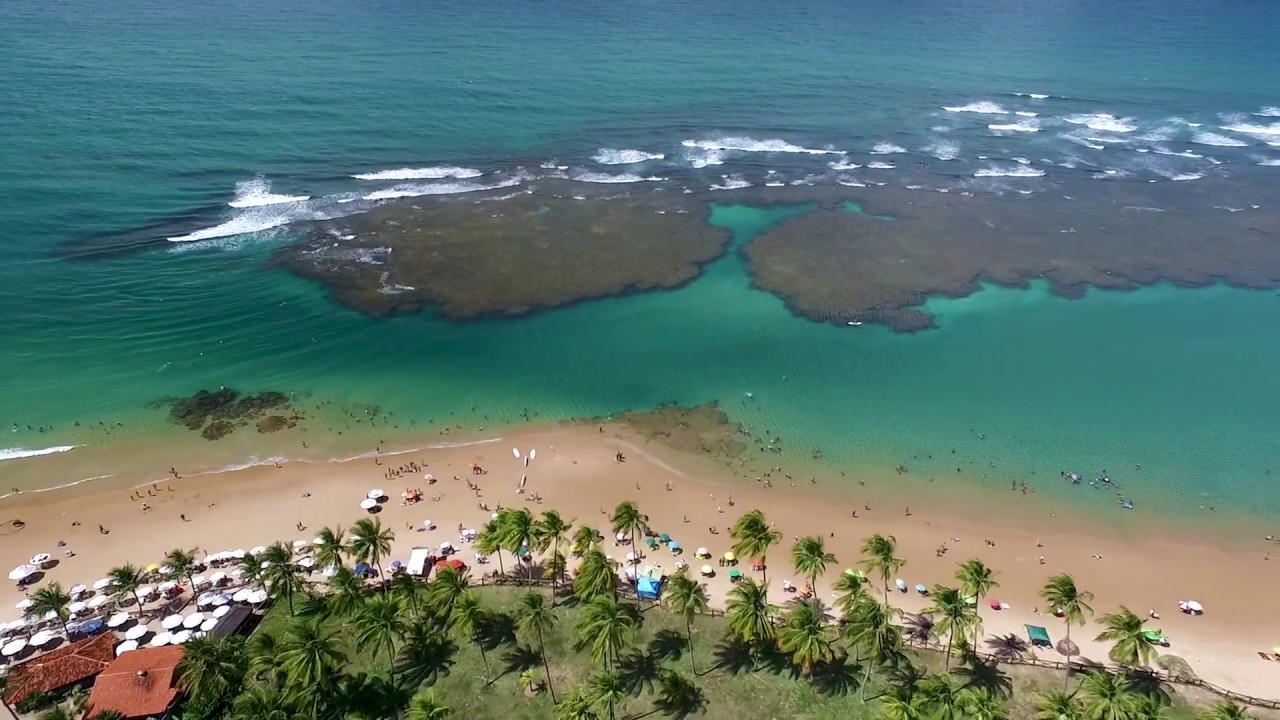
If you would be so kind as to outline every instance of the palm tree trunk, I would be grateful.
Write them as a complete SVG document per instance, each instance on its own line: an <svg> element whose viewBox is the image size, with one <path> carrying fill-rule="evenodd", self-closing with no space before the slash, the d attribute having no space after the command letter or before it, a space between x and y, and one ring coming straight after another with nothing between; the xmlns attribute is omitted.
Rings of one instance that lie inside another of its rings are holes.
<svg viewBox="0 0 1280 720"><path fill-rule="evenodd" d="M141 616L142 610L143 605L139 595L137 593L136 589L131 591L138 605L138 615Z"/></svg>
<svg viewBox="0 0 1280 720"><path fill-rule="evenodd" d="M1063 693L1065 694L1067 691L1070 675L1070 669L1071 655L1068 654L1066 663L1064 669ZM1066 625L1066 635L1067 647L1070 648L1070 620L1067 620Z"/></svg>
<svg viewBox="0 0 1280 720"><path fill-rule="evenodd" d="M495 552L498 562L500 570L500 575L505 578L505 571L502 560L501 552L501 548L497 548Z"/></svg>
<svg viewBox="0 0 1280 720"><path fill-rule="evenodd" d="M948 638L945 657L944 669L949 670L949 665L951 658L951 651L953 639L955 631L955 625L953 623L948 634Z"/></svg>
<svg viewBox="0 0 1280 720"><path fill-rule="evenodd" d="M698 673L696 668L696 664L694 656L694 650L691 629L692 619L691 615L686 614L687 643L689 648L691 667L694 676L697 677Z"/></svg>
<svg viewBox="0 0 1280 720"><path fill-rule="evenodd" d="M557 535L553 544L553 554L551 559L552 567L552 607L555 608L558 600L558 581L559 569L557 566L557 558L559 557L558 548L559 538Z"/></svg>
<svg viewBox="0 0 1280 720"><path fill-rule="evenodd" d="M768 602L767 593L767 557L763 555L761 556L762 574L763 596L766 606Z"/></svg>
<svg viewBox="0 0 1280 720"><path fill-rule="evenodd" d="M487 683L489 681L490 671L489 665L487 659L487 654L484 649L483 644L478 641L473 639L481 653L485 668L485 679Z"/></svg>
<svg viewBox="0 0 1280 720"><path fill-rule="evenodd" d="M548 688L552 699L553 705L557 703L556 697L551 677L551 673L549 665L549 661L545 649L545 643L542 630L539 627L538 634L540 649L544 665L544 669L546 674Z"/></svg>
<svg viewBox="0 0 1280 720"><path fill-rule="evenodd" d="M389 664L389 676L393 683L395 678L394 660L395 656L394 646L392 638L389 635L387 639Z"/></svg>

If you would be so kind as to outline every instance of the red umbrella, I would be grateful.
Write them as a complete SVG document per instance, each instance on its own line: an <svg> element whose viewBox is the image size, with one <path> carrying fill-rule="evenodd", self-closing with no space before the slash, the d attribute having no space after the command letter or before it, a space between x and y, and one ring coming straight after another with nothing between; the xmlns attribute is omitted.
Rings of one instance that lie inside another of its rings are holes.
<svg viewBox="0 0 1280 720"><path fill-rule="evenodd" d="M434 566L437 571L447 567L459 571L464 570L468 567L464 562L456 558L451 559L440 559Z"/></svg>
<svg viewBox="0 0 1280 720"><path fill-rule="evenodd" d="M758 571L762 571L766 569L765 564L761 561L757 560L753 562L753 570Z"/></svg>
<svg viewBox="0 0 1280 720"><path fill-rule="evenodd" d="M998 610L1002 609L1002 603L997 599L993 599L990 601L990 605L993 610Z"/></svg>

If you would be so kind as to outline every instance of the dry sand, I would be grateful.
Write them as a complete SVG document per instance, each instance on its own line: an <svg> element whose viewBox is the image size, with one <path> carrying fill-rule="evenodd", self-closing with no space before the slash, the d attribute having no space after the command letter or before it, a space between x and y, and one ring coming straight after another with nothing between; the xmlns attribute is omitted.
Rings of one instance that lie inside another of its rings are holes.
<svg viewBox="0 0 1280 720"><path fill-rule="evenodd" d="M130 489L93 490L95 495L23 494L0 502L0 568L14 567L40 551L60 555L59 539L76 552L45 574L64 586L93 582L115 564L158 562L168 549L197 547L209 552L313 537L322 526L349 525L365 514L357 506L370 488L383 488L392 498L378 515L397 535L391 558L406 560L412 547L458 542L456 526L480 527L491 515L477 504L553 509L609 534L608 512L621 500L634 500L649 517L652 528L679 539L691 564L693 549L704 545L719 555L732 544L727 529L742 512L761 508L785 537L769 558L771 597L782 602L782 580L804 583L789 567L789 544L801 534L822 534L839 561L820 585L819 597L830 600L829 584L843 568L857 565L861 540L875 532L895 535L907 564L900 576L909 584L951 584L958 563L977 556L998 572L999 588L992 594L1013 607L999 612L980 607L986 635L1023 633L1024 622L1046 626L1056 642L1064 630L1059 619L1036 613L1038 591L1050 574L1067 572L1096 596L1092 606L1100 614L1126 605L1141 615L1154 607L1163 618L1149 624L1172 637L1171 653L1185 658L1201 679L1257 697L1280 697L1280 663L1262 661L1256 653L1280 644L1280 618L1266 611L1263 599L1280 594L1280 551L1274 561L1264 559L1269 545L1204 539L1168 531L1145 532L1140 539L1124 537L1014 493L1006 506L964 504L943 488L922 487L912 496L878 494L869 488L843 489L775 478L773 488L734 476L722 462L662 445L623 425L534 427L462 447L431 449L337 463L290 463L176 480L142 488L142 500L130 499ZM1100 630L1095 623L1072 632L1085 657L1106 662L1106 647L1091 640ZM439 480L430 486L419 474L388 481L385 470L414 460ZM0 588L0 621L16 617L21 592L10 583ZM928 600L892 591L890 603L907 611L920 611ZM731 585L723 571L706 584L720 607ZM1175 603L1186 598L1203 602L1208 614L1194 618L1180 614ZM429 499L414 506L400 506L397 497L407 487L421 487ZM541 505L515 492L522 474L528 474L527 492L541 494ZM538 452L528 467L513 457L512 447ZM649 561L672 567L675 560L661 547ZM468 467L477 460L489 474L473 478ZM480 482L480 498L465 485L468 478ZM21 517L26 527L14 531L6 521ZM425 518L437 523L434 531L421 530ZM1055 651L1040 651L1045 658L1062 659ZM949 552L939 558L934 551L945 543ZM617 547L613 554L620 559L629 548Z"/></svg>

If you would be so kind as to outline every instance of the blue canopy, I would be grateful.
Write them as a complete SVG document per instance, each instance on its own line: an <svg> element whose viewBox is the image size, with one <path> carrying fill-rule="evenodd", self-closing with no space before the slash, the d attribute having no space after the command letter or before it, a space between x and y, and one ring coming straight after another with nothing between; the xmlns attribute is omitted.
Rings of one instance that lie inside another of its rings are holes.
<svg viewBox="0 0 1280 720"><path fill-rule="evenodd" d="M366 563L357 563L353 569L353 573L357 575L364 575L368 573L372 570L371 566Z"/></svg>
<svg viewBox="0 0 1280 720"><path fill-rule="evenodd" d="M637 582L637 594L642 599L658 599L661 592L661 581L645 576L641 576Z"/></svg>
<svg viewBox="0 0 1280 720"><path fill-rule="evenodd" d="M671 540L668 545L669 549L673 551L681 551L682 547L679 542L675 540Z"/></svg>

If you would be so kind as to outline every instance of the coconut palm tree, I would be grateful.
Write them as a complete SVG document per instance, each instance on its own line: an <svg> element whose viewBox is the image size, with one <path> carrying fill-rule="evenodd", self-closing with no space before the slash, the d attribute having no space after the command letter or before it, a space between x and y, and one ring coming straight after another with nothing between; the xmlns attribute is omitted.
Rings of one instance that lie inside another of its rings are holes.
<svg viewBox="0 0 1280 720"><path fill-rule="evenodd" d="M459 598L465 593L469 591L469 573L465 570L460 570L450 566L446 566L436 571L436 580L427 586L426 599L429 612L433 613L438 620L447 623Z"/></svg>
<svg viewBox="0 0 1280 720"><path fill-rule="evenodd" d="M171 573L188 581L194 597L197 591L194 577L198 564L196 560L197 549L189 550L179 548L168 551L163 562L171 568Z"/></svg>
<svg viewBox="0 0 1280 720"><path fill-rule="evenodd" d="M648 530L647 516L641 513L635 503L629 500L621 502L617 505L610 519L614 533L624 533L630 536L632 550L639 556L639 549L636 541L638 534L642 534Z"/></svg>
<svg viewBox="0 0 1280 720"><path fill-rule="evenodd" d="M225 698L234 697L238 692L249 665L244 638L237 636L216 637L208 635L194 638L185 644L182 658L176 667L177 686L198 704L210 707Z"/></svg>
<svg viewBox="0 0 1280 720"><path fill-rule="evenodd" d="M435 684L441 675L447 674L454 662L457 646L434 625L421 622L411 622L401 644L395 663L396 672L400 674L400 680L405 686L412 687L424 684L431 685Z"/></svg>
<svg viewBox="0 0 1280 720"><path fill-rule="evenodd" d="M987 691L975 688L967 688L961 692L961 705L964 714L961 716L967 720L1008 720L1009 716L1004 701Z"/></svg>
<svg viewBox="0 0 1280 720"><path fill-rule="evenodd" d="M616 711L620 706L624 706L628 695L625 684L619 674L611 670L604 670L596 673L591 677L588 687L588 694L594 706L606 708L611 720L616 720Z"/></svg>
<svg viewBox="0 0 1280 720"><path fill-rule="evenodd" d="M322 717L329 702L338 695L338 682L345 659L340 637L333 631L325 628L317 620L297 620L288 626L281 644L280 661L287 678L287 687L291 688L290 695L295 697L304 711L311 717Z"/></svg>
<svg viewBox="0 0 1280 720"><path fill-rule="evenodd" d="M984 597L999 584L996 580L996 574L979 559L974 558L960 564L954 578L960 583L960 590L965 596L974 598L976 608L980 608ZM982 628L980 610L975 610L974 647L978 644Z"/></svg>
<svg viewBox="0 0 1280 720"><path fill-rule="evenodd" d="M504 578L506 577L505 569L502 558L502 534L501 529L496 520L490 520L483 525L475 540L474 545L477 551L484 555L495 555L499 565L499 575Z"/></svg>
<svg viewBox="0 0 1280 720"><path fill-rule="evenodd" d="M287 599L290 615L294 614L294 595L305 588L306 584L302 569L295 560L293 548L286 543L278 542L269 546L262 554L264 570L263 578L267 583L269 592L276 598L283 596Z"/></svg>
<svg viewBox="0 0 1280 720"><path fill-rule="evenodd" d="M425 688L414 695L406 712L407 720L444 720L452 715L453 711L438 702L433 691Z"/></svg>
<svg viewBox="0 0 1280 720"><path fill-rule="evenodd" d="M1133 669L1151 663L1157 655L1154 644L1145 635L1145 620L1135 614L1126 607L1121 605L1120 611L1103 615L1099 620L1107 628L1097 636L1096 641L1113 643L1109 655L1114 662Z"/></svg>
<svg viewBox="0 0 1280 720"><path fill-rule="evenodd" d="M733 551L738 556L760 561L762 566L762 586L767 600L767 551L782 540L781 533L770 525L761 511L753 510L741 516L731 531L731 535L734 540Z"/></svg>
<svg viewBox="0 0 1280 720"><path fill-rule="evenodd" d="M262 586L265 582L265 578L267 567L263 565L263 557L251 554L246 554L238 563L241 579L248 585L257 585Z"/></svg>
<svg viewBox="0 0 1280 720"><path fill-rule="evenodd" d="M907 697L891 694L880 699L880 717L884 720L922 720L923 716L917 704Z"/></svg>
<svg viewBox="0 0 1280 720"><path fill-rule="evenodd" d="M345 566L345 554L347 550L347 540L345 531L340 525L334 528L324 527L319 531L313 550L316 567L323 569L329 567L339 568Z"/></svg>
<svg viewBox="0 0 1280 720"><path fill-rule="evenodd" d="M1142 695L1134 691L1130 682L1122 676L1106 672L1097 672L1087 675L1080 685L1078 690L1082 703L1083 717L1087 720L1145 720Z"/></svg>
<svg viewBox="0 0 1280 720"><path fill-rule="evenodd" d="M281 658L282 645L277 634L267 631L259 631L251 634L246 642L247 664L246 676L279 689L283 688L287 678Z"/></svg>
<svg viewBox="0 0 1280 720"><path fill-rule="evenodd" d="M833 660L836 655L834 646L835 632L828 623L828 618L822 612L816 603L797 602L791 603L784 616L782 628L778 631L778 643L781 650L790 654L793 661L802 668L811 681L815 666Z"/></svg>
<svg viewBox="0 0 1280 720"><path fill-rule="evenodd" d="M817 578L826 572L828 565L835 563L836 559L834 555L826 550L823 539L817 536L805 536L796 540L792 547L791 554L792 563L798 573L808 578L813 595L813 599L816 604L818 595L817 586Z"/></svg>
<svg viewBox="0 0 1280 720"><path fill-rule="evenodd" d="M485 679L487 683L490 676L490 669L485 648L480 636L480 631L484 624L487 614L480 604L479 599L473 590L465 590L456 598L448 618L448 626L473 643L479 648L485 667Z"/></svg>
<svg viewBox="0 0 1280 720"><path fill-rule="evenodd" d="M772 621L772 608L768 603L764 587L750 578L744 578L729 592L726 607L730 633L757 649L775 639L775 628Z"/></svg>
<svg viewBox="0 0 1280 720"><path fill-rule="evenodd" d="M378 568L380 582L385 576L381 562L390 552L391 544L394 540L394 533L389 529L384 529L379 519L362 518L351 527L348 553L358 563L367 563Z"/></svg>
<svg viewBox="0 0 1280 720"><path fill-rule="evenodd" d="M586 604L575 628L578 636L576 649L590 648L593 660L604 662L607 668L612 668L622 650L629 642L641 622L636 606L622 603L610 595L599 595Z"/></svg>
<svg viewBox="0 0 1280 720"><path fill-rule="evenodd" d="M587 552L574 579L574 595L581 602L587 602L601 595L609 594L616 597L617 576L615 571L613 562L598 548L593 548Z"/></svg>
<svg viewBox="0 0 1280 720"><path fill-rule="evenodd" d="M518 559L527 558L528 580L532 584L534 577L534 565L532 561L532 551L536 543L537 521L528 509L515 509L505 508L499 512L498 524L500 544Z"/></svg>
<svg viewBox="0 0 1280 720"><path fill-rule="evenodd" d="M947 642L945 667L949 669L951 650L955 636L959 632L962 637L975 622L976 613L958 589L941 586L935 586L932 592L933 604L922 612L936 618L936 630L940 633L947 633L948 638Z"/></svg>
<svg viewBox="0 0 1280 720"><path fill-rule="evenodd" d="M237 696L233 702L230 717L234 720L304 720L309 716L299 710L293 698L273 687L260 685L253 685L245 692Z"/></svg>
<svg viewBox="0 0 1280 720"><path fill-rule="evenodd" d="M107 576L111 581L110 587L116 596L130 596L137 602L140 614L142 607L142 603L137 591L145 583L145 576L142 570L129 562L124 565L113 568L108 572Z"/></svg>
<svg viewBox="0 0 1280 720"><path fill-rule="evenodd" d="M1046 693L1039 698L1036 703L1036 720L1083 720L1083 711L1080 705L1073 696L1059 691L1054 690Z"/></svg>
<svg viewBox="0 0 1280 720"><path fill-rule="evenodd" d="M119 711L112 709L107 709L94 714L88 720L125 720L124 715Z"/></svg>
<svg viewBox="0 0 1280 720"><path fill-rule="evenodd" d="M410 609L415 618L419 616L419 595L420 585L415 577L406 573L394 575L390 581L390 594L402 604Z"/></svg>
<svg viewBox="0 0 1280 720"><path fill-rule="evenodd" d="M556 720L599 720L599 715L595 710L592 700L586 689L574 689L567 693L556 708Z"/></svg>
<svg viewBox="0 0 1280 720"><path fill-rule="evenodd" d="M388 663L393 663L396 656L395 642L407 632L408 624L401 616L402 606L398 598L384 593L370 598L353 618L357 642L360 646L376 648L382 646L386 647ZM393 681L395 670L393 664L389 673Z"/></svg>
<svg viewBox="0 0 1280 720"><path fill-rule="evenodd" d="M1052 610L1063 617L1065 626L1066 648L1070 649L1076 646L1069 641L1072 625L1083 626L1087 615L1091 615L1093 611L1089 603L1093 598L1093 594L1079 589L1076 585L1073 576L1066 574L1051 576L1040 592L1040 596ZM1065 694L1069 680L1071 655L1068 655L1063 681L1063 691Z"/></svg>
<svg viewBox="0 0 1280 720"><path fill-rule="evenodd" d="M882 581L884 593L884 603L888 605L888 594L889 582L906 563L905 560L896 556L896 538L891 535L875 534L865 540L862 546L862 553L864 557L862 564L868 573L878 576Z"/></svg>
<svg viewBox="0 0 1280 720"><path fill-rule="evenodd" d="M704 585L682 572L671 577L663 594L663 601L669 609L685 619L686 623L686 634L692 671L697 675L692 636L692 622L695 615L709 611L709 599Z"/></svg>
<svg viewBox="0 0 1280 720"><path fill-rule="evenodd" d="M545 634L553 630L556 618L550 607L546 605L541 594L531 591L520 596L516 612L517 632L528 640L536 639L540 655L543 661L547 684L554 705L556 699L545 644Z"/></svg>
<svg viewBox="0 0 1280 720"><path fill-rule="evenodd" d="M544 511L535 528L536 546L539 551L544 553L550 548L553 568L558 557L561 561L561 568L559 572L553 571L551 577L553 590L552 597L554 606L557 602L558 583L563 573L563 560L559 548L573 524L572 520L566 521L554 508Z"/></svg>
<svg viewBox="0 0 1280 720"><path fill-rule="evenodd" d="M334 567L334 573L327 581L328 592L326 603L329 612L334 616L340 618L351 618L357 614L368 598L363 579L356 575L349 567L339 565Z"/></svg>
<svg viewBox="0 0 1280 720"><path fill-rule="evenodd" d="M1224 700L1219 702L1210 708L1201 712L1198 716L1198 720L1252 720L1253 716L1248 713L1245 708L1230 700Z"/></svg>
<svg viewBox="0 0 1280 720"><path fill-rule="evenodd" d="M895 612L891 608L866 595L855 609L846 628L846 635L858 649L866 651L867 655L881 665L889 664L901 656L903 643L902 628L894 623Z"/></svg>
<svg viewBox="0 0 1280 720"><path fill-rule="evenodd" d="M69 638L68 622L71 616L69 608L72 601L70 594L64 590L60 583L54 582L36 590L29 598L32 603L24 612L24 617L31 619L43 619L48 613L53 613L63 626L64 632Z"/></svg>
<svg viewBox="0 0 1280 720"><path fill-rule="evenodd" d="M668 716L678 718L685 718L692 714L705 713L707 702L702 690L688 678L673 670L668 670L662 673L657 697L654 702L656 708Z"/></svg>
<svg viewBox="0 0 1280 720"><path fill-rule="evenodd" d="M571 545L571 553L578 556L584 555L589 551L599 546L601 539L599 532L593 527L585 524L578 527L572 538Z"/></svg>
<svg viewBox="0 0 1280 720"><path fill-rule="evenodd" d="M915 701L924 716L934 720L964 720L966 714L965 707L966 696L963 688L957 683L952 675L943 674L930 676L921 681L916 692Z"/></svg>
<svg viewBox="0 0 1280 720"><path fill-rule="evenodd" d="M858 572L847 570L842 573L833 586L836 597L834 605L844 619L851 619L862 602L869 597L866 590L867 582L865 576Z"/></svg>

